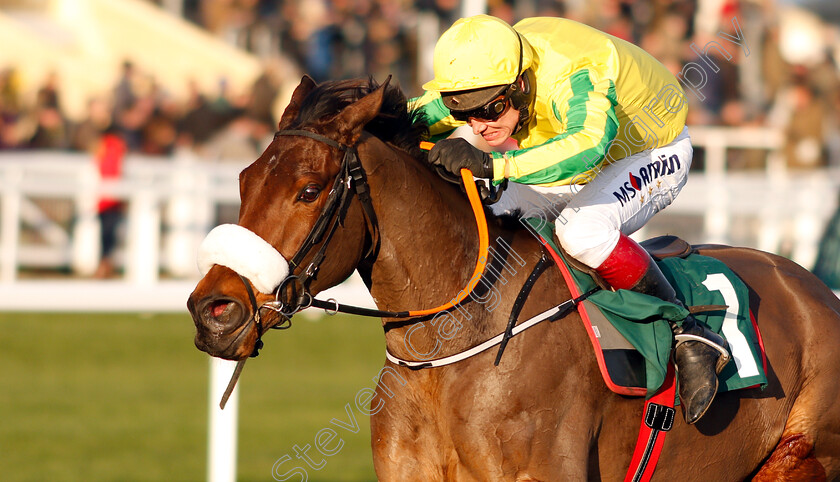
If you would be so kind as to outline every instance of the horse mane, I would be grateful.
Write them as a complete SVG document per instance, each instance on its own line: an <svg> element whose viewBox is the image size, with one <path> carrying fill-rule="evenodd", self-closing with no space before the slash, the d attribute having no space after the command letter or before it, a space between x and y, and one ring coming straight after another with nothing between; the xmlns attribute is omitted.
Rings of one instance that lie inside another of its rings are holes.
<svg viewBox="0 0 840 482"><path fill-rule="evenodd" d="M418 110L409 110L407 99L400 87L390 83L386 88L379 114L365 126L365 130L383 141L407 153L415 159L423 161L422 165L432 169L426 162L428 153L420 148L420 142L429 138L427 122L424 114ZM299 111L290 128L297 128L322 121L336 115L343 109L381 86L372 76L366 79L353 79L325 81L315 87L302 101ZM520 212L496 216L489 209L485 209L487 217L503 229L515 231L523 228Z"/></svg>
<svg viewBox="0 0 840 482"><path fill-rule="evenodd" d="M419 148L420 142L428 138L428 130L425 120L420 112L407 109L407 97L397 85L389 84L384 94L382 106L378 115L365 126L365 130L383 141L391 144L418 159L425 159L427 153ZM320 121L336 114L346 107L378 88L380 85L372 76L366 79L355 79L326 81L316 86L304 99L294 123L298 127Z"/></svg>

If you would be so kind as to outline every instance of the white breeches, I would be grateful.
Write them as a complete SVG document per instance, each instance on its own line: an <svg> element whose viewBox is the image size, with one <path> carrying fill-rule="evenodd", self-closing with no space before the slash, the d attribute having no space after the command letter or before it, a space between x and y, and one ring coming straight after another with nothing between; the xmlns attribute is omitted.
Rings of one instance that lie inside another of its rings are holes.
<svg viewBox="0 0 840 482"><path fill-rule="evenodd" d="M601 170L589 183L549 187L510 183L499 201L491 207L495 214L518 214L524 217L537 217L554 222L557 236L564 250L571 256L593 268L599 267L610 254L618 242L619 232L629 235L639 229L658 212L671 204L686 182L693 154L687 127L675 140L666 146L644 151L602 166Z"/></svg>

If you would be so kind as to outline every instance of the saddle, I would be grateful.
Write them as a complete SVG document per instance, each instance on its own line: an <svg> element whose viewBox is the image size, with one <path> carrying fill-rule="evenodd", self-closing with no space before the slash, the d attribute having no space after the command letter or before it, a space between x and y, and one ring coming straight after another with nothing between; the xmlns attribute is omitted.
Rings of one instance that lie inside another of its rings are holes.
<svg viewBox="0 0 840 482"><path fill-rule="evenodd" d="M626 290L612 291L594 271L565 254L553 240L553 225L535 220L531 225L543 239L545 248L553 258L575 298L599 286L606 289L597 290L578 305L578 311L589 336L605 383L613 392L628 396L652 396L664 382L673 345L673 336L668 321L681 321L685 316L685 309L644 294ZM656 237L640 243L648 252L674 287L680 299L697 320L724 337L729 343L734 361L729 363L719 375L719 392L766 385L766 362L760 340L760 334L749 309L748 291L745 284L721 261L698 253L688 242L676 236L669 235ZM703 310L690 309L703 305Z"/></svg>

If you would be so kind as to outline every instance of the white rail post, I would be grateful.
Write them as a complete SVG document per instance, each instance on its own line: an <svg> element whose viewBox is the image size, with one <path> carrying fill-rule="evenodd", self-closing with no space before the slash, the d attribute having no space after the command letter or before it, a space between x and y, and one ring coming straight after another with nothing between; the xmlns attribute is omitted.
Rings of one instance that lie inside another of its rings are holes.
<svg viewBox="0 0 840 482"><path fill-rule="evenodd" d="M819 243L826 220L821 209L816 208L824 204L833 204L833 199L827 200L819 198L821 193L830 191L830 183L824 174L809 173L800 175L807 188L800 190L791 200L797 204L793 213L794 244L791 256L793 260L807 269L812 269L818 256Z"/></svg>
<svg viewBox="0 0 840 482"><path fill-rule="evenodd" d="M708 242L721 243L727 243L730 225L729 202L729 195L726 180L726 159L727 139L724 131L714 128L709 131L706 137L705 152L705 174L708 184L708 190L706 194L706 211L704 215L704 230L708 238Z"/></svg>
<svg viewBox="0 0 840 482"><path fill-rule="evenodd" d="M23 178L23 168L8 168L4 177L5 189L3 190L0 223L0 282L13 282L17 276L18 253L20 230L20 217L22 192L18 188Z"/></svg>
<svg viewBox="0 0 840 482"><path fill-rule="evenodd" d="M78 193L75 197L75 205L76 221L72 228L71 245L71 262L74 272L83 276L93 275L97 268L99 261L101 250L100 224L97 215L97 204L100 191L101 180L98 171L92 161L79 169L76 179L79 187Z"/></svg>
<svg viewBox="0 0 840 482"><path fill-rule="evenodd" d="M461 17L468 17L477 15L487 13L487 0L463 0L461 7ZM450 26L446 26L447 28Z"/></svg>
<svg viewBox="0 0 840 482"><path fill-rule="evenodd" d="M430 12L426 12L420 11L417 16L417 43L418 47L417 64L417 75L421 82L425 82L430 80L434 77L433 68L433 56L434 48L440 34L440 22L439 17Z"/></svg>
<svg viewBox="0 0 840 482"><path fill-rule="evenodd" d="M197 274L195 259L196 206L195 193L197 186L202 180L202 174L191 157L179 156L174 162L168 181L171 186L170 190L173 194L165 205L165 220L166 226L163 251L164 255L164 265L168 272L177 277L185 277Z"/></svg>
<svg viewBox="0 0 840 482"><path fill-rule="evenodd" d="M128 218L127 255L125 262L126 278L131 282L140 285L151 285L157 282L159 278L160 258L160 242L161 216L156 196L152 188L148 186L143 186L129 200Z"/></svg>
<svg viewBox="0 0 840 482"><path fill-rule="evenodd" d="M237 442L238 406L239 386L235 387L228 400L224 410L220 409L219 404L237 363L233 361L210 357L209 425L208 436L208 482L232 482L236 480Z"/></svg>

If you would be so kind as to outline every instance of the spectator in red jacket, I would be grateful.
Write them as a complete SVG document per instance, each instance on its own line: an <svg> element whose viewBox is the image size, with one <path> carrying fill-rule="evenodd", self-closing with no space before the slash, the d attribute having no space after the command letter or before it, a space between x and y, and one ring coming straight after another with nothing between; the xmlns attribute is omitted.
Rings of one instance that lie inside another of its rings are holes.
<svg viewBox="0 0 840 482"><path fill-rule="evenodd" d="M94 276L101 279L112 277L114 273L113 253L117 242L117 229L123 217L123 202L118 199L105 195L100 197L97 207L101 230L101 251L100 262ZM101 179L105 181L119 179L122 172L122 162L127 149L126 143L115 129L108 129L102 135L96 157L97 166Z"/></svg>

